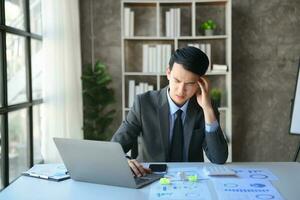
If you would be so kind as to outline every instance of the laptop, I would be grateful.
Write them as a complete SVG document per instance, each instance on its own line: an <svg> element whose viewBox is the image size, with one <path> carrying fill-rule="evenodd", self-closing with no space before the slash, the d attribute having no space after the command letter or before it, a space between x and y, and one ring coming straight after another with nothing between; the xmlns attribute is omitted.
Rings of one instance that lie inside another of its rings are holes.
<svg viewBox="0 0 300 200"><path fill-rule="evenodd" d="M99 141L84 140L61 138L54 138L54 141L65 165L72 179L78 181L124 187L135 188L140 188L161 178L164 175L158 174L148 174L142 177L134 177L134 176L129 166L123 150L120 143Z"/></svg>

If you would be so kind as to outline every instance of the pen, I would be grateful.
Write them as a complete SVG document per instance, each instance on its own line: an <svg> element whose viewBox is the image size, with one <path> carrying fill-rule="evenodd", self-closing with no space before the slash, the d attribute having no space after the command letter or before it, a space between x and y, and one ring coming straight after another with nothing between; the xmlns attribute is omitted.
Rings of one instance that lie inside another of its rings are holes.
<svg viewBox="0 0 300 200"><path fill-rule="evenodd" d="M38 177L45 179L49 179L49 177L45 175L41 175Z"/></svg>
<svg viewBox="0 0 300 200"><path fill-rule="evenodd" d="M38 177L39 177L39 175L34 173L28 173L29 176Z"/></svg>

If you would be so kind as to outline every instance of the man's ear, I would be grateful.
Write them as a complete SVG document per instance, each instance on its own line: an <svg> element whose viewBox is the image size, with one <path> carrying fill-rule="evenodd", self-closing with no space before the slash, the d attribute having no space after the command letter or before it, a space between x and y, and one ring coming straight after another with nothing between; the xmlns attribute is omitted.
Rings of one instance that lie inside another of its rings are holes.
<svg viewBox="0 0 300 200"><path fill-rule="evenodd" d="M168 64L167 66L166 73L168 81L169 79L170 81L170 76L171 70Z"/></svg>

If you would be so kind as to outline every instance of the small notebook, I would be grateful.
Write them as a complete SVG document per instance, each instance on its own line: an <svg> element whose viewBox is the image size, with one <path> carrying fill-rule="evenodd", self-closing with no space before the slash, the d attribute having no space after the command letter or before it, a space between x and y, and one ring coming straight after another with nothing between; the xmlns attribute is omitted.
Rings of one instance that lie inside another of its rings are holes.
<svg viewBox="0 0 300 200"><path fill-rule="evenodd" d="M23 172L22 175L24 175L32 177L44 179L56 181L61 181L70 178L70 176L64 164L37 164L27 171Z"/></svg>

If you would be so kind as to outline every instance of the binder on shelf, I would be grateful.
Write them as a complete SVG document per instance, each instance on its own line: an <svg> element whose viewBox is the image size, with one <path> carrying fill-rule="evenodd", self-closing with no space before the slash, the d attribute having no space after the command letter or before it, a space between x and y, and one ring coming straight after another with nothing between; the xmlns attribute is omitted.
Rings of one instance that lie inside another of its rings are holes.
<svg viewBox="0 0 300 200"><path fill-rule="evenodd" d="M148 59L148 57L149 51L148 53L149 48L148 45L143 45L143 70L141 71L146 72L148 72L148 61L149 63Z"/></svg>
<svg viewBox="0 0 300 200"><path fill-rule="evenodd" d="M160 72L163 66L162 65L162 45L157 45L156 47L157 57L157 61L156 68L155 72Z"/></svg>
<svg viewBox="0 0 300 200"><path fill-rule="evenodd" d="M124 32L125 36L130 36L130 28L129 30L130 24L130 8L124 8Z"/></svg>
<svg viewBox="0 0 300 200"><path fill-rule="evenodd" d="M134 36L134 12L129 8L124 8L124 32L125 36L130 37L130 36Z"/></svg>
<svg viewBox="0 0 300 200"><path fill-rule="evenodd" d="M51 180L56 181L61 181L70 178L70 176L64 164L36 164L30 169L22 173L22 175L28 176L36 178Z"/></svg>
<svg viewBox="0 0 300 200"><path fill-rule="evenodd" d="M211 71L212 62L211 57L211 44L210 43L206 43L205 46L205 51L209 60L209 64L207 72L208 70L208 72Z"/></svg>
<svg viewBox="0 0 300 200"><path fill-rule="evenodd" d="M181 14L180 9L177 9L177 17L176 15L177 19L177 24L176 22L177 26L177 30L176 30L178 38L180 36L181 28L181 21L180 16Z"/></svg>
<svg viewBox="0 0 300 200"><path fill-rule="evenodd" d="M166 62L167 58L166 49L166 45L162 45L162 62L161 71L159 72L164 73L164 69L165 69L167 65L167 60Z"/></svg>
<svg viewBox="0 0 300 200"><path fill-rule="evenodd" d="M168 64L169 58L171 54L171 45L167 44L163 45L158 44L160 45L143 45L142 49L143 51L142 56L143 54L143 59L142 64L143 62L143 67L142 71L146 73L148 72L153 73L165 73L166 67Z"/></svg>
<svg viewBox="0 0 300 200"><path fill-rule="evenodd" d="M180 8L174 8L176 9L171 9L165 13L165 22L166 36L169 37L175 37L180 36L181 26L181 16L180 18L181 13Z"/></svg>
<svg viewBox="0 0 300 200"><path fill-rule="evenodd" d="M170 9L170 23L169 21L170 25L170 35L168 36L173 37L174 35L174 10L172 9Z"/></svg>
<svg viewBox="0 0 300 200"><path fill-rule="evenodd" d="M135 93L135 80L129 80L129 86L128 101L128 107L132 107L133 105Z"/></svg>
<svg viewBox="0 0 300 200"><path fill-rule="evenodd" d="M128 35L133 36L134 36L134 12L132 11L130 11L130 34Z"/></svg>
<svg viewBox="0 0 300 200"><path fill-rule="evenodd" d="M212 72L227 72L228 68L227 65L215 64L213 64L212 67Z"/></svg>
<svg viewBox="0 0 300 200"><path fill-rule="evenodd" d="M165 19L166 17L165 23L166 35L167 37L170 36L170 22L169 24L170 20L170 12L166 12L165 15Z"/></svg>
<svg viewBox="0 0 300 200"><path fill-rule="evenodd" d="M148 91L154 90L154 86L149 84L145 82L141 82L137 85L135 85L135 80L129 80L128 89L128 106L129 108L133 106L134 101L134 97L139 94L141 94Z"/></svg>

